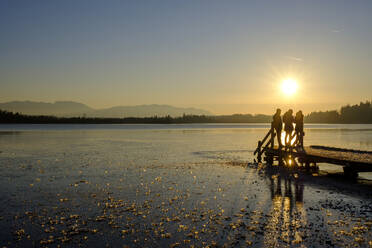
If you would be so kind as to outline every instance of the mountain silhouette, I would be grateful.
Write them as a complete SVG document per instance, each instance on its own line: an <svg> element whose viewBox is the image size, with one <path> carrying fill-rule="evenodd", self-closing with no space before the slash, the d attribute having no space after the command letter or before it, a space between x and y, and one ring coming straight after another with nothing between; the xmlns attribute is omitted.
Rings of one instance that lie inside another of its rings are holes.
<svg viewBox="0 0 372 248"><path fill-rule="evenodd" d="M70 101L57 101L53 103L26 101L14 101L10 102L0 103L0 109L13 112L17 112L28 115L51 115L61 117L86 116L87 117L113 118L132 117L168 116L169 115L173 117L182 116L183 114L194 115L213 115L210 112L202 109L190 108L183 108L166 105L159 105L155 104L149 105L125 106L118 106L102 109L95 109L81 103Z"/></svg>

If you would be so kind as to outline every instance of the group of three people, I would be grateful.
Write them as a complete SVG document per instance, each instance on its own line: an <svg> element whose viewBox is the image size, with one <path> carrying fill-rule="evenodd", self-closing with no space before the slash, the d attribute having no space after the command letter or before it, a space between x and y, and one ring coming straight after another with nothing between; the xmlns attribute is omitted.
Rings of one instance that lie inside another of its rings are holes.
<svg viewBox="0 0 372 248"><path fill-rule="evenodd" d="M293 138L296 137L294 144L298 143L298 146L302 148L303 146L303 135L304 137L303 126L304 128L303 119L304 117L301 110L297 112L295 118L293 115L293 110L289 109L281 118L281 109L278 109L273 117L273 127L277 133L277 137L279 145L279 150L283 146L281 138L283 123L284 123L285 138L284 139L285 147L291 147ZM294 126L295 123L295 128Z"/></svg>

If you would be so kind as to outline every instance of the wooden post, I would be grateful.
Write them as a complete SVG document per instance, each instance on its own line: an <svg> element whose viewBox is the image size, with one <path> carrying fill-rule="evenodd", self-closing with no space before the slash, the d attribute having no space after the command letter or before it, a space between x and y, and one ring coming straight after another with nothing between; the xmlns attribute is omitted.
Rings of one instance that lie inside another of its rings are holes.
<svg viewBox="0 0 372 248"><path fill-rule="evenodd" d="M349 178L350 179L356 179L358 176L358 172L354 170L352 170L354 169L348 166L344 166L343 169L345 177Z"/></svg>
<svg viewBox="0 0 372 248"><path fill-rule="evenodd" d="M279 166L283 166L283 151L281 150L279 150L278 158L278 162Z"/></svg>
<svg viewBox="0 0 372 248"><path fill-rule="evenodd" d="M266 152L266 161L269 166L272 166L273 165L273 161L274 159L272 155L268 155Z"/></svg>
<svg viewBox="0 0 372 248"><path fill-rule="evenodd" d="M261 148L262 144L261 141L258 141L258 148L257 146L258 150L257 158L259 163L263 162L262 161L261 152Z"/></svg>

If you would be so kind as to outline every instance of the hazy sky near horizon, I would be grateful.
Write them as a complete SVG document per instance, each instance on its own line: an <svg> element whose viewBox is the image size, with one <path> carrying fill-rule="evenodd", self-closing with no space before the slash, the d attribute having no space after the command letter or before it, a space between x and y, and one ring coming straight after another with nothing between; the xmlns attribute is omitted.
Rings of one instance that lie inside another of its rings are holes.
<svg viewBox="0 0 372 248"><path fill-rule="evenodd" d="M348 103L353 104L372 99L372 1L275 1L183 1L179 0L159 1L105 1L85 0L19 1L5 0L0 2L0 101L27 100L53 102L57 100L69 100L81 102L96 108L102 108L117 105L161 104L204 108L216 114L245 113L268 113L277 106L301 108L305 111L333 109ZM298 93L292 97L284 97L279 88L281 80L288 77L295 78L299 85Z"/></svg>

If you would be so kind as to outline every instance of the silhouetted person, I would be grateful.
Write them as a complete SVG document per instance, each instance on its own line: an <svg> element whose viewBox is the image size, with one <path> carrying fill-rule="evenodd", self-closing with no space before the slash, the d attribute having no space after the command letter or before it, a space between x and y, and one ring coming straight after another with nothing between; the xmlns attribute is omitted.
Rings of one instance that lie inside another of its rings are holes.
<svg viewBox="0 0 372 248"><path fill-rule="evenodd" d="M286 133L285 136L285 143L286 147L289 147L291 144L292 137L292 133L294 129L293 123L294 123L293 111L294 110L290 109L283 115L284 129Z"/></svg>
<svg viewBox="0 0 372 248"><path fill-rule="evenodd" d="M279 147L280 150L282 146L281 138L282 124L281 111L282 110L278 108L273 116L273 120L272 125L273 123L273 128L275 129L277 136Z"/></svg>
<svg viewBox="0 0 372 248"><path fill-rule="evenodd" d="M303 148L303 139L304 133L303 129L304 127L304 123L303 121L304 115L303 115L301 110L296 113L295 119L294 121L296 125L295 126L296 141L298 141L298 146L302 148Z"/></svg>

